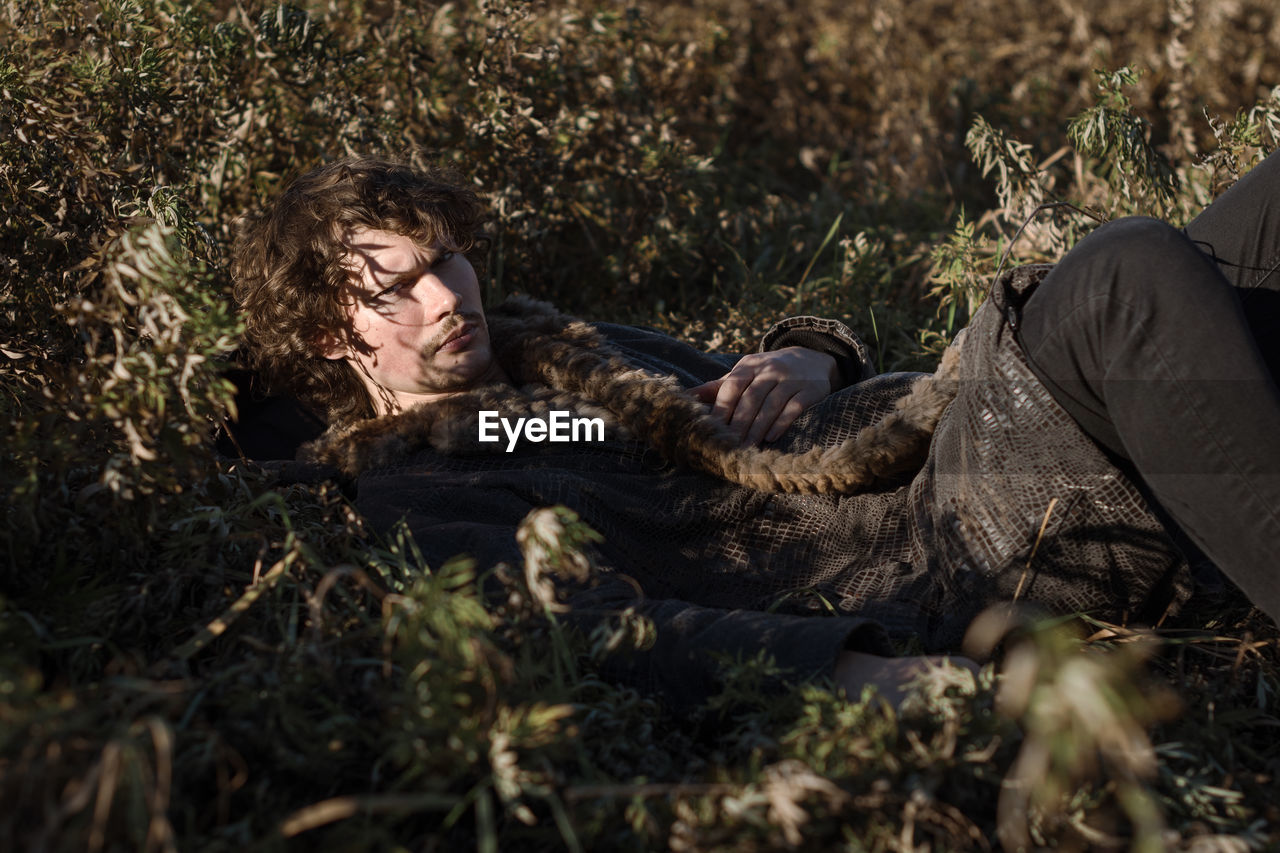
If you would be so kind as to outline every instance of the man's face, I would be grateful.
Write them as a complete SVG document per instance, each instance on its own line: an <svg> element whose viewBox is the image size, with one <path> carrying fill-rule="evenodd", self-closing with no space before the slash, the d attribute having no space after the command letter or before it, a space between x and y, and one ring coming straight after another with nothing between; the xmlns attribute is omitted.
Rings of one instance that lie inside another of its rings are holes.
<svg viewBox="0 0 1280 853"><path fill-rule="evenodd" d="M424 246L405 236L374 229L353 229L342 236L349 251L346 263L353 276L347 293L352 330L363 346L333 346L329 358L343 358L351 362L368 387L379 414L405 408L474 386L481 380L492 378L495 371L476 275L466 258L437 246Z"/></svg>

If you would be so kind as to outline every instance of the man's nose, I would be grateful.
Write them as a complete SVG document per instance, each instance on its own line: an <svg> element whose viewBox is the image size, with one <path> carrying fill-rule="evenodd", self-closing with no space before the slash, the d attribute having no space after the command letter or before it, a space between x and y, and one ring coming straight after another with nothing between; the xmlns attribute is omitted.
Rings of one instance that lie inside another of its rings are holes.
<svg viewBox="0 0 1280 853"><path fill-rule="evenodd" d="M424 309L428 323L435 323L447 316L456 312L461 302L461 297L446 281L435 275L430 273L425 276L422 284Z"/></svg>

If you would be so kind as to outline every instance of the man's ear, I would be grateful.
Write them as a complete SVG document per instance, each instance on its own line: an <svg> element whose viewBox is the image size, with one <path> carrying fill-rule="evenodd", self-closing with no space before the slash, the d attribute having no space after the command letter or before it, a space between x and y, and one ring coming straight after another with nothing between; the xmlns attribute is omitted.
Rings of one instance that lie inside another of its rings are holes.
<svg viewBox="0 0 1280 853"><path fill-rule="evenodd" d="M350 346L336 335L326 332L317 335L312 342L321 356L329 360L342 360L348 358L351 354Z"/></svg>

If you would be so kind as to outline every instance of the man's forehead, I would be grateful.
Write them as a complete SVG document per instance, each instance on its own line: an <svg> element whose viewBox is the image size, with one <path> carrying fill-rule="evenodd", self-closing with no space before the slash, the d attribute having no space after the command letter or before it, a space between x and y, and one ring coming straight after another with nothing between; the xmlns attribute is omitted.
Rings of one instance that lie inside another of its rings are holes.
<svg viewBox="0 0 1280 853"><path fill-rule="evenodd" d="M343 264L359 274L368 273L375 276L412 270L420 264L427 251L412 238L372 228L348 228L343 231L340 240L346 251Z"/></svg>

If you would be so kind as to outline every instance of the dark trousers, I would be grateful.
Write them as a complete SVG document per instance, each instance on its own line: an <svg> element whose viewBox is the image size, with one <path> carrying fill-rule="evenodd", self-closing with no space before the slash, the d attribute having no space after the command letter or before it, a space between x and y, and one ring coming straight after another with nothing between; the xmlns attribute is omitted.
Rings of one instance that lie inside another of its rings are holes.
<svg viewBox="0 0 1280 853"><path fill-rule="evenodd" d="M1062 259L1025 304L1018 336L1037 376L1091 437L1140 480L1184 533L1268 615L1280 622L1280 388L1280 152L1260 164L1182 230L1141 216L1112 221L1087 236Z"/></svg>

